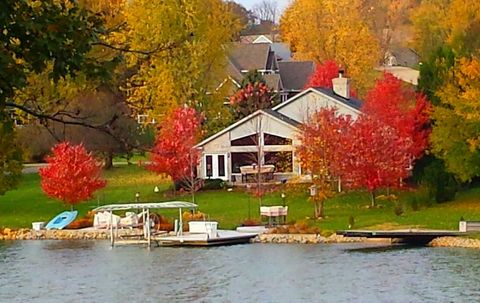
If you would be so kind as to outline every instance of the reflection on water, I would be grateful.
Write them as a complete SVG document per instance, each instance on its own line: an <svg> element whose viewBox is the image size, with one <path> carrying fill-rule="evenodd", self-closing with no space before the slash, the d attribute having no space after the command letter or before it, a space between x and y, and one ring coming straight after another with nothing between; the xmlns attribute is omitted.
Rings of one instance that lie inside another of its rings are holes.
<svg viewBox="0 0 480 303"><path fill-rule="evenodd" d="M196 249L186 248L158 248L150 250L138 247L118 247L112 250L106 241L21 241L17 242L0 242L0 302L226 302L476 302L480 297L480 252L475 250L416 247L412 248L396 247L387 248L369 244L315 245L276 245L258 244Z"/></svg>

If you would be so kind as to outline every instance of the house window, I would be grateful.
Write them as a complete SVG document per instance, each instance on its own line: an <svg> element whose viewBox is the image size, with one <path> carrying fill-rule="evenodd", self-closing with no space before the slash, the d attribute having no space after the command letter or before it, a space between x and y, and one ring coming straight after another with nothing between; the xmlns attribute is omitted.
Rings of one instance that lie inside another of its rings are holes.
<svg viewBox="0 0 480 303"><path fill-rule="evenodd" d="M257 145L258 140L258 136L259 135L255 134L253 135L252 135L244 137L237 139L231 141L231 146L253 146Z"/></svg>
<svg viewBox="0 0 480 303"><path fill-rule="evenodd" d="M243 152L245 153L238 152L240 153L231 153L231 163L232 173L240 173L240 167L243 166L255 164L258 162L257 159L257 153L253 153L253 152L249 153Z"/></svg>
<svg viewBox="0 0 480 303"><path fill-rule="evenodd" d="M270 134L265 133L264 135L264 139L265 145L292 145L292 140L287 138L285 138L278 136Z"/></svg>
<svg viewBox="0 0 480 303"><path fill-rule="evenodd" d="M293 171L293 157L292 152L266 152L265 155L265 164L270 165L274 165L275 167L275 171L278 172L289 172L289 173Z"/></svg>
<svg viewBox="0 0 480 303"><path fill-rule="evenodd" d="M213 176L213 160L212 155L207 155L205 159L206 159L206 176L209 178Z"/></svg>
<svg viewBox="0 0 480 303"><path fill-rule="evenodd" d="M219 177L225 177L225 156L223 155L218 155L218 173Z"/></svg>

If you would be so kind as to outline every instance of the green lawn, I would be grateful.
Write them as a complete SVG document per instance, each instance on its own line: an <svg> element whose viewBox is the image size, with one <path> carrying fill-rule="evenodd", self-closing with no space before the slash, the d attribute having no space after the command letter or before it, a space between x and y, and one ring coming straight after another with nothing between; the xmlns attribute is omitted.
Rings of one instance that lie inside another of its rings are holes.
<svg viewBox="0 0 480 303"><path fill-rule="evenodd" d="M341 194L326 202L326 220L312 220L313 206L307 199L307 190L288 190L286 202L289 207L288 221L307 220L312 224L318 226L323 231L331 231L348 228L350 216L354 218L356 228L394 228L417 227L452 229L458 228L458 222L461 216L468 220L480 220L480 187L459 193L456 201L440 204L427 205L420 195L413 192L403 192L398 194L399 200L403 205L404 213L398 217L394 212L395 202L384 200L378 201L380 208L369 208L369 194L357 192ZM169 180L159 177L136 166L132 165L118 167L103 173L108 182L107 188L98 192L95 199L81 204L76 207L82 215L99 205L123 202L133 202L135 192L140 192L140 201L166 201L174 199L165 193L170 185ZM24 176L18 188L0 197L0 227L30 227L33 221L47 221L62 211L70 208L58 202L47 198L40 189L40 180L38 174L29 174ZM202 191L197 194L197 202L200 211L204 213L212 220L218 220L221 228L233 228L249 217L259 220L259 201L237 188L232 191L223 190L213 191ZM274 192L267 195L263 201L263 205L281 205L280 192ZM412 208L412 202L415 198L420 209L415 212ZM154 186L159 186L161 193L153 193ZM176 214L175 212L162 213L173 218ZM190 201L189 195L176 199Z"/></svg>

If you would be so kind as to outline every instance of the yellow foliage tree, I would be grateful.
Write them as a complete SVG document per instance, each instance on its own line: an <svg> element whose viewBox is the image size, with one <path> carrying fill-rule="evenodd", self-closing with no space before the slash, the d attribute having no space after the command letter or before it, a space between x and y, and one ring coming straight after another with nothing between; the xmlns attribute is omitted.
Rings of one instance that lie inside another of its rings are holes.
<svg viewBox="0 0 480 303"><path fill-rule="evenodd" d="M448 170L454 174L462 181L468 181L473 177L480 176L480 135L478 130L480 129L480 60L476 57L471 58L462 58L456 61L456 65L449 73L447 80L437 93L441 103L435 107L432 116L435 121L431 136L432 150L437 156L445 161Z"/></svg>
<svg viewBox="0 0 480 303"><path fill-rule="evenodd" d="M124 2L123 13L126 23L125 31L119 32L115 38L118 43L127 43L131 49L149 50L143 53L127 53L127 63L137 71L129 79L125 89L130 103L146 112L155 116L160 120L174 108L186 104L203 112L208 108L207 117L214 118L223 110L223 100L221 94L215 94L216 86L225 78L226 50L225 44L232 40L240 29L238 18L230 12L230 8L222 0L168 0L164 1L133 0Z"/></svg>
<svg viewBox="0 0 480 303"><path fill-rule="evenodd" d="M313 60L320 63L329 59L333 59L344 66L355 82L355 86L360 93L364 93L368 88L372 86L375 73L373 68L379 64L380 56L379 43L360 14L360 0L295 0L286 10L281 19L280 27L283 40L289 43L296 59L303 60Z"/></svg>
<svg viewBox="0 0 480 303"><path fill-rule="evenodd" d="M414 26L414 35L413 46L419 53L424 58L444 44L448 45L453 49L455 53L463 55L475 52L480 48L480 2L476 0L424 0L412 15L412 22Z"/></svg>

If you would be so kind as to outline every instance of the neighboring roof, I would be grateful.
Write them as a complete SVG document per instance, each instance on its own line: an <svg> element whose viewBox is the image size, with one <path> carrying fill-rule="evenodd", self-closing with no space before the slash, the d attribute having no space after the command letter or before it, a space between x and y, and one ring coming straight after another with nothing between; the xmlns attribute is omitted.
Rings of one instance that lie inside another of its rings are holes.
<svg viewBox="0 0 480 303"><path fill-rule="evenodd" d="M419 73L419 71L408 67L400 66L393 66L389 67L382 67L377 69L377 70L390 73L396 77L398 79L403 81L414 85L418 85Z"/></svg>
<svg viewBox="0 0 480 303"><path fill-rule="evenodd" d="M278 64L279 70L284 88L287 91L301 91L305 86L309 78L314 71L314 63L311 61L289 61L285 62L281 60Z"/></svg>
<svg viewBox="0 0 480 303"><path fill-rule="evenodd" d="M349 107L355 111L359 112L363 103L359 100L354 98L347 99L334 93L332 89L318 88L309 88L291 98L284 102L272 108L273 111L276 111L281 108L291 103L305 95L312 92L323 95L328 97L332 100L339 102Z"/></svg>
<svg viewBox="0 0 480 303"><path fill-rule="evenodd" d="M253 118L258 115L263 113L291 127L298 128L299 123L287 117L280 113L274 111L270 109L266 109L262 110L258 110L251 114L232 124L224 129L196 144L195 147L200 147L213 140L233 129Z"/></svg>
<svg viewBox="0 0 480 303"><path fill-rule="evenodd" d="M272 89L276 92L282 91L283 90L283 86L281 80L281 78L279 74L265 74L267 75L263 75L263 79L264 79L267 86Z"/></svg>
<svg viewBox="0 0 480 303"><path fill-rule="evenodd" d="M234 79L239 83L243 80L243 76L239 69L236 67L230 59L228 59L227 68L227 73L230 77Z"/></svg>
<svg viewBox="0 0 480 303"><path fill-rule="evenodd" d="M275 52L276 55L278 60L280 61L284 61L291 60L291 52L289 46L287 45L289 44L277 42L279 43L272 43L270 46L272 51Z"/></svg>
<svg viewBox="0 0 480 303"><path fill-rule="evenodd" d="M167 209L190 208L195 208L199 206L193 203L181 201L169 201L171 202L137 203L113 204L105 205L95 208L92 212L109 211L125 210L134 209Z"/></svg>
<svg viewBox="0 0 480 303"><path fill-rule="evenodd" d="M396 59L393 61L396 61L394 65L401 66L410 67L414 67L418 65L420 61L420 57L416 51L411 48L403 47L392 47L391 49L387 51L385 57L386 57L386 61L388 61L389 57L392 56Z"/></svg>
<svg viewBox="0 0 480 303"><path fill-rule="evenodd" d="M270 34L258 34L256 35L246 35L240 36L240 39L239 39L241 43L249 44L250 43L255 43L256 40L260 39L261 41L262 42L267 42L262 40L264 39L260 37L263 37L270 41L270 44L274 39L272 35Z"/></svg>
<svg viewBox="0 0 480 303"><path fill-rule="evenodd" d="M270 51L270 44L263 43L253 44L234 43L230 51L228 56L233 65L240 71L249 70L265 70L267 66L267 63Z"/></svg>
<svg viewBox="0 0 480 303"><path fill-rule="evenodd" d="M261 35L257 37L252 43L271 43L269 44L273 43L271 39L270 39L264 35Z"/></svg>

